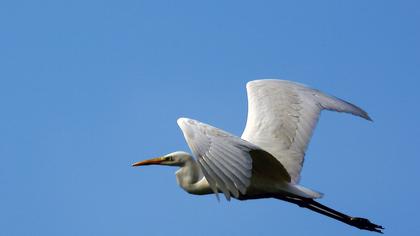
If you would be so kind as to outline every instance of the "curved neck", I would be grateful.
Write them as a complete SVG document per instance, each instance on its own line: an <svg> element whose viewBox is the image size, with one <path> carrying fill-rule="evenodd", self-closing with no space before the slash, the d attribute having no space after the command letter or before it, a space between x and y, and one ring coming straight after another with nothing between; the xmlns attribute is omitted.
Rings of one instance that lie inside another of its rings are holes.
<svg viewBox="0 0 420 236"><path fill-rule="evenodd" d="M194 159L190 158L184 162L180 169L176 172L176 176L178 184L186 191L191 194L202 195L207 194L211 194L212 191L197 162Z"/></svg>

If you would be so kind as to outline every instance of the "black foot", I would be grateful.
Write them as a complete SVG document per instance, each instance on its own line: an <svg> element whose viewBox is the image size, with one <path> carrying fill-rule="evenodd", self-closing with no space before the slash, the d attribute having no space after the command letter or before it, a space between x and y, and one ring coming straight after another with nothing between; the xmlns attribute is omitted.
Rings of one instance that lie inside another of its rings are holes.
<svg viewBox="0 0 420 236"><path fill-rule="evenodd" d="M360 229L372 231L380 233L384 233L382 231L383 227L379 225L374 224L367 219L363 218L355 217L351 217L351 221L350 224Z"/></svg>

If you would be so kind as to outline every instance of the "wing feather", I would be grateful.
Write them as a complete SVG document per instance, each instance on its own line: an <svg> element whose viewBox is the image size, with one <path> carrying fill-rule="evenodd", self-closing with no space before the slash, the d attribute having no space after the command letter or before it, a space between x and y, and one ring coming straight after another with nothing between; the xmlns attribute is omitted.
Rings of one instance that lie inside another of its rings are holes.
<svg viewBox="0 0 420 236"><path fill-rule="evenodd" d="M193 153L196 157L205 177L208 181L211 188L217 194L218 190L222 191L227 199L229 200L231 196L238 197L240 193L245 195L247 189L250 185L252 174L252 167L253 161L250 152L256 150L261 150L261 148L238 137L232 135L224 131L203 123L191 119L183 118L179 118L178 124L183 132L185 138ZM285 179L290 180L289 176L284 169ZM278 163L280 167L282 165Z"/></svg>
<svg viewBox="0 0 420 236"><path fill-rule="evenodd" d="M350 103L338 98L327 95L319 91L294 82L278 80L258 80L247 83L248 103L248 114L246 127L241 137L245 140L262 148L267 151L281 162L288 172L292 179L292 183L298 183L303 163L306 150L314 129L316 125L321 111L325 109L334 111L350 113L368 120L371 120L367 113L360 108Z"/></svg>

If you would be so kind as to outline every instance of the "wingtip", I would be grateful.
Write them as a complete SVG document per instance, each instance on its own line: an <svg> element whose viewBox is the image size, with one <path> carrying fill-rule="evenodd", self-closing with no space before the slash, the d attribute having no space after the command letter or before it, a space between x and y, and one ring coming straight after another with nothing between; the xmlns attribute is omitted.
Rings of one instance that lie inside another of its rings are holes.
<svg viewBox="0 0 420 236"><path fill-rule="evenodd" d="M369 114L365 112L362 117L367 120L371 122L374 122L372 118L368 115Z"/></svg>

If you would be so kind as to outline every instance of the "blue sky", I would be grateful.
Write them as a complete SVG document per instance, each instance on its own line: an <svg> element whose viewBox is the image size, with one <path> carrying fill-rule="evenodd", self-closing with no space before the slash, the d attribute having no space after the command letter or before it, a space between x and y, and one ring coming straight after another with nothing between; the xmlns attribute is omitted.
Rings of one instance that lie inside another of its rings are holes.
<svg viewBox="0 0 420 236"><path fill-rule="evenodd" d="M297 81L350 101L364 108L375 119L373 123L352 116L328 112L323 113L308 150L301 184L325 193L320 202L352 215L366 217L385 226L387 235L419 235L418 227L420 190L417 182L420 178L419 144L420 30L420 6L418 1L121 1L6 1L0 2L0 235L7 235L326 235L373 235L281 201L271 200L218 202L214 196L192 196L182 191L175 182L174 168L164 167L130 168L132 162L178 150L189 150L175 121L180 116L194 118L240 135L244 126L247 112L245 86L247 81L264 78L276 78Z"/></svg>

